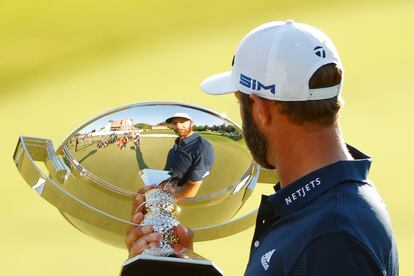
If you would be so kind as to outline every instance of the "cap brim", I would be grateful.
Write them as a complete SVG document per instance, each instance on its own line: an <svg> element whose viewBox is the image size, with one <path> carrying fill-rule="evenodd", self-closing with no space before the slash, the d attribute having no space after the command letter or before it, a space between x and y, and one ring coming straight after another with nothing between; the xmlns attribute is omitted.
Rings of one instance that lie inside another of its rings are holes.
<svg viewBox="0 0 414 276"><path fill-rule="evenodd" d="M200 84L200 88L205 92L209 94L213 94L215 95L231 93L237 91L232 82L231 74L231 70L220 74L214 75L206 79Z"/></svg>
<svg viewBox="0 0 414 276"><path fill-rule="evenodd" d="M174 116L172 117L168 117L170 118L166 119L166 123L169 123L167 124L171 123L172 119L177 118L181 118L186 119L192 121L192 119L187 117L178 116Z"/></svg>

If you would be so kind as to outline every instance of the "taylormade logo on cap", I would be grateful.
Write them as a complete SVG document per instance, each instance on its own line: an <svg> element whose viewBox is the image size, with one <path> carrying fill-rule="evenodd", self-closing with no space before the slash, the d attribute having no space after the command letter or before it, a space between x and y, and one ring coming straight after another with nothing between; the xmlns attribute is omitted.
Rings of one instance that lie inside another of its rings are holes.
<svg viewBox="0 0 414 276"><path fill-rule="evenodd" d="M308 25L294 22L290 20L281 22L271 22L260 26L248 33L241 41L238 47L234 58L232 71L222 73L208 78L201 83L201 90L211 94L222 94L240 91L247 94L255 94L264 98L283 101L301 101L327 99L337 96L341 90L342 84L331 87L316 89L309 89L308 83L314 72L323 65L334 63L343 70L341 60L333 43L326 35L317 29Z"/></svg>

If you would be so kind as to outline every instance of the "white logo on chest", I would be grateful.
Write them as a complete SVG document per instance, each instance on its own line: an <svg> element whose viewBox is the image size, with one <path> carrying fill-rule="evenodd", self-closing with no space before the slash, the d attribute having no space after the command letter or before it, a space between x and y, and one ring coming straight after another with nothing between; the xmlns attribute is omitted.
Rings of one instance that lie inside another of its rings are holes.
<svg viewBox="0 0 414 276"><path fill-rule="evenodd" d="M269 268L269 263L273 253L274 253L275 249L272 250L264 254L261 258L261 263L265 271L266 270Z"/></svg>
<svg viewBox="0 0 414 276"><path fill-rule="evenodd" d="M312 191L312 189L314 189L318 187L322 182L318 176L317 178L313 180L296 191L286 197L285 200L286 205L288 205L299 198L299 197L304 198L307 194L307 193Z"/></svg>

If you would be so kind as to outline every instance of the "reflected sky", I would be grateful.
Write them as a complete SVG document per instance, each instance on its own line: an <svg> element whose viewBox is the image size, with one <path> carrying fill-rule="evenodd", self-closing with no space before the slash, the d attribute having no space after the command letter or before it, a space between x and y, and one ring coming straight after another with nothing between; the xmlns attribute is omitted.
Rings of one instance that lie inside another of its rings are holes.
<svg viewBox="0 0 414 276"><path fill-rule="evenodd" d="M210 125L208 126L225 124L224 121L198 110L186 107L176 106L164 106L138 106L119 111L99 119L86 126L86 127L78 132L82 134L86 134L95 129L97 131L108 124L109 120L114 120L133 119L133 124L144 123L151 125L155 125L165 121L169 117L176 113L188 113L193 120L195 125L199 126Z"/></svg>

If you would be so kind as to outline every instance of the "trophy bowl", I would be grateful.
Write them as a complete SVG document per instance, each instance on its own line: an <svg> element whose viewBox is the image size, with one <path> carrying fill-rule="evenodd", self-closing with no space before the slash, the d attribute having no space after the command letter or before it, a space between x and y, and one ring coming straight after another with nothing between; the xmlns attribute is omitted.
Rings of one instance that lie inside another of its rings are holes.
<svg viewBox="0 0 414 276"><path fill-rule="evenodd" d="M187 114L192 120L191 132L211 148L209 161L198 174L203 174L196 193L190 197L181 198L177 203L180 212L176 214L177 221L193 230L195 242L204 241L225 237L247 229L255 223L257 210L250 210L241 214L240 210L251 195L257 182L264 183L275 183L277 177L274 171L264 170L253 161L244 141L241 128L225 116L214 111L198 106L183 103L169 102L143 102L124 106L107 111L83 123L67 136L56 150L53 143L50 139L20 136L13 158L19 171L27 183L35 192L57 208L64 218L78 230L98 240L113 246L125 248L124 237L129 228L136 225L130 221L132 202L139 189L151 184L158 185L167 179L174 178L179 183L181 176L187 172L175 175L168 165L178 163L169 159L169 154L177 144L178 135L167 121L173 114ZM188 266L192 266L191 260L197 260L197 254L190 252L184 262ZM147 263L153 256L140 257ZM156 256L171 261L174 257Z"/></svg>

